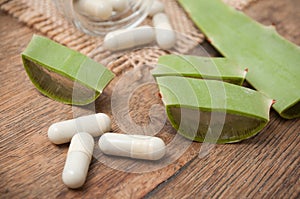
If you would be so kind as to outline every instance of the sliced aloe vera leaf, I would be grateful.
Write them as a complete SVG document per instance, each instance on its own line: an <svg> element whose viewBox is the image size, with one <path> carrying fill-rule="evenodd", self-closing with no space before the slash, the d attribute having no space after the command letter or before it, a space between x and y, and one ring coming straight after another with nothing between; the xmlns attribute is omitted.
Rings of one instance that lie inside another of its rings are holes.
<svg viewBox="0 0 300 199"><path fill-rule="evenodd" d="M22 54L22 58L24 66L29 77L39 91L50 98L67 104L82 105L88 104L94 101L101 94L103 90L115 75L103 66L86 56L80 53L70 49L42 36L34 35L32 39L25 50Z"/></svg>
<svg viewBox="0 0 300 199"><path fill-rule="evenodd" d="M172 125L180 134L189 139L201 142L226 143L237 142L252 137L265 127L269 120L269 111L273 101L257 91L236 85L215 80L209 80L197 79L173 76L165 76L156 78L162 98L169 119Z"/></svg>
<svg viewBox="0 0 300 199"><path fill-rule="evenodd" d="M300 69L299 65L300 61L300 48L282 37L277 33L273 27L266 27L258 23L242 13L226 5L219 0L199 0L195 1L187 0L179 0L180 3L190 16L195 23L206 35L214 46L226 57L235 61L240 65L248 67L249 69L246 79L255 88L261 92L276 100L276 102L272 107L283 117L289 119L295 118L300 116Z"/></svg>
<svg viewBox="0 0 300 199"><path fill-rule="evenodd" d="M204 79L208 79L219 80L239 85L243 84L246 74L246 70L242 70L235 62L226 58L214 58L194 56L184 55L165 55L160 57L159 56L158 64L156 68L151 71L151 72L154 77L165 76L179 76L195 78Z"/></svg>

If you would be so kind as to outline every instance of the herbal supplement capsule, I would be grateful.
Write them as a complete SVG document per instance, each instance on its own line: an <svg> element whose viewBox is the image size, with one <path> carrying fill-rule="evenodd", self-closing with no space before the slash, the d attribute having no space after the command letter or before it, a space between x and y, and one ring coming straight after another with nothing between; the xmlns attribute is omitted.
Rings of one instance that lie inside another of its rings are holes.
<svg viewBox="0 0 300 199"><path fill-rule="evenodd" d="M155 28L156 38L157 44L163 49L169 49L173 47L175 45L176 41L176 35L170 23L168 16L164 13L159 13L153 16L153 24Z"/></svg>
<svg viewBox="0 0 300 199"><path fill-rule="evenodd" d="M153 160L158 160L162 158L165 154L165 144L163 140L157 137L146 136L138 135L129 135L113 133L106 133L101 136L98 143L101 150L104 154L111 155L127 157L138 159Z"/></svg>
<svg viewBox="0 0 300 199"><path fill-rule="evenodd" d="M86 132L90 134L95 137L99 136L104 133L109 132L111 129L111 121L109 117L105 114L103 113L99 113L97 114L90 115L86 116L83 116L78 118L60 122L51 125L48 130L48 139L55 144L61 144L69 142L72 138L77 132Z"/></svg>
<svg viewBox="0 0 300 199"><path fill-rule="evenodd" d="M136 10L140 8L141 8L141 7L143 4L143 0L131 0L131 3L133 3L132 10Z"/></svg>
<svg viewBox="0 0 300 199"><path fill-rule="evenodd" d="M152 4L148 13L148 15L152 17L156 14L161 13L159 12L164 12L165 6L164 8L164 4L160 1L156 0L154 0Z"/></svg>
<svg viewBox="0 0 300 199"><path fill-rule="evenodd" d="M91 17L103 20L106 20L111 17L113 9L112 6L111 2L106 0L76 0L78 1L74 1L74 7L81 13L83 13L88 16Z"/></svg>
<svg viewBox="0 0 300 199"><path fill-rule="evenodd" d="M128 6L128 0L111 0L111 2L113 9L114 10L118 12L121 12L125 10Z"/></svg>
<svg viewBox="0 0 300 199"><path fill-rule="evenodd" d="M71 141L68 152L67 157L63 171L62 178L64 184L70 188L74 189L77 188L81 187L84 183L85 182L89 167L92 157L94 145L94 140L92 136L90 134L86 133L76 133L78 134L74 135Z"/></svg>
<svg viewBox="0 0 300 199"><path fill-rule="evenodd" d="M155 37L155 34L153 28L149 26L142 26L137 28L125 30L120 30L108 33L104 39L104 43L103 45L105 49L112 51L122 50L131 48L143 45L148 44L154 41Z"/></svg>

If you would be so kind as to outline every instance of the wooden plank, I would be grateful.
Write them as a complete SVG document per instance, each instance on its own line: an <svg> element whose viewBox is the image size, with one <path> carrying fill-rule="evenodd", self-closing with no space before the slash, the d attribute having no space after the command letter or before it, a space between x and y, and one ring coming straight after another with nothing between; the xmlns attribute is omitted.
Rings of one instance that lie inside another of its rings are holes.
<svg viewBox="0 0 300 199"><path fill-rule="evenodd" d="M163 198L299 198L300 194L300 161L299 157L300 145L300 119L290 120L288 121L281 118L272 109L271 116L271 121L267 127L257 136L252 139L236 144L226 145L218 145L206 156L202 158L196 158L180 173L168 180L168 183L164 183L146 197ZM266 25L275 25L279 33L296 44L300 45L299 25L300 14L299 12L300 2L291 0L283 2L268 0L262 0L245 10L247 14Z"/></svg>
<svg viewBox="0 0 300 199"><path fill-rule="evenodd" d="M272 121L264 131L254 138L237 144L216 146L208 155L203 158L197 158L179 174L168 181L168 183L162 184L159 188L149 195L158 198L242 198L296 198L300 192L300 183L299 178L300 174L299 167L300 163L299 159L300 139L299 137L300 133L299 120L285 121L279 118L273 110L272 115Z"/></svg>
<svg viewBox="0 0 300 199"><path fill-rule="evenodd" d="M90 106L81 108L68 106L51 100L39 94L33 86L27 76L21 63L20 54L30 40L33 32L10 17L1 12L0 19L0 95L0 158L0 192L1 198L55 198L71 198L75 197L98 198L106 197L115 198L139 198L144 196L158 198L187 198L203 196L226 197L251 197L262 196L267 197L272 196L280 198L285 197L298 198L300 193L299 187L299 138L300 126L299 120L285 121L272 112L271 116L272 121L264 131L254 138L238 144L226 145L219 145L212 149L208 155L203 158L197 158L199 149L203 145L196 143L191 144L184 139L178 138L177 142L173 142L173 147L169 144L168 151L165 162L151 163L144 161L135 161L104 156L96 149L86 183L83 188L75 191L65 187L61 180L61 174L69 145L56 146L50 143L47 138L47 128L54 122L72 118L74 116L93 111L94 107ZM259 19L266 23L273 23L274 18L279 28L279 32L299 45L299 31L289 31L299 29L298 19L289 16L298 16L296 2L291 0L283 2L274 2L270 0L261 0L246 12L253 16L259 13ZM129 108L130 114L135 122L140 125L146 125L150 122L159 124L159 118L164 117L160 111L154 118L149 118L150 107L154 104L161 105L155 85L148 84L133 93ZM124 75L115 79L105 92L96 102L96 111L112 115L111 108L111 95L115 86ZM168 143L172 142L176 133L167 122L159 135ZM121 132L116 119L113 118L113 131ZM147 78L146 73L136 73L135 78L142 79ZM159 166L163 168L150 172L142 172ZM179 160L175 157L183 153ZM179 149L189 146L188 150ZM122 168L123 171L111 168ZM120 104L117 108L124 109ZM137 173L130 173L133 169Z"/></svg>
<svg viewBox="0 0 300 199"><path fill-rule="evenodd" d="M62 183L61 176L69 144L58 146L52 144L47 138L47 129L52 123L72 118L85 113L92 113L96 107L96 112L102 112L112 115L111 108L111 95L115 85L123 76L115 79L96 102L95 106L73 107L56 102L40 94L34 87L27 76L21 62L20 54L31 38L33 31L24 26L5 14L1 12L0 23L1 48L0 73L1 86L0 137L0 154L1 158L0 167L0 196L6 198L14 197L21 198L32 198L39 197L46 198L101 197L109 196L113 198L139 198L144 196L158 185L169 178L193 158L195 157L198 145L190 142L179 136L176 142L173 138L176 134L168 122L159 135L168 143L173 142L168 147L166 158L161 162L136 161L123 158L108 157L101 154L95 145L95 152L86 183L83 188L75 191L69 189ZM152 83L132 92L129 108L129 112L135 122L139 125L145 125L153 119L154 127L164 116L164 110L154 117L149 119L148 112L153 104L162 105L156 85ZM134 73L130 78L149 78L150 72ZM121 100L131 90L125 85L119 96ZM113 120L113 131L121 132L114 117ZM115 104L119 110L123 109L122 105ZM182 151L186 145L191 148ZM139 132L143 134L148 132Z"/></svg>

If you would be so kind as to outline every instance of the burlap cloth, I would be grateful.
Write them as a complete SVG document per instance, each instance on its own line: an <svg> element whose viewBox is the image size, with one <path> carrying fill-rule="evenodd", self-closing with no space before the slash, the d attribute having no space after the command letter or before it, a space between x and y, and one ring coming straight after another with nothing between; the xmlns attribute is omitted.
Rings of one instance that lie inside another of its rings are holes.
<svg viewBox="0 0 300 199"><path fill-rule="evenodd" d="M118 75L128 69L144 64L151 64L155 63L160 55L168 53L156 47L139 49L128 53L112 53L101 49L103 37L94 37L84 34L76 29L72 24L68 23L60 13L56 9L52 1L50 0L0 0L0 8L13 16L30 27L38 31L42 34L60 43L89 56L105 65L115 73ZM176 0L160 0L165 4L166 12L170 18L173 26L176 31L184 35L184 39L177 43L175 47L176 51L180 53L185 53L187 52L204 41L204 37L201 32L197 29L179 5ZM223 0L227 3L238 9L242 9L255 0ZM142 23L151 25L151 19L147 19Z"/></svg>

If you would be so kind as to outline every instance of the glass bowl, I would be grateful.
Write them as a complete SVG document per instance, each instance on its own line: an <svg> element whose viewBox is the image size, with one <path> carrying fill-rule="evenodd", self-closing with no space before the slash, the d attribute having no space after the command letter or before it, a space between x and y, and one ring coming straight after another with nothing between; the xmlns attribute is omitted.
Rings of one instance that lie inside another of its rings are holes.
<svg viewBox="0 0 300 199"><path fill-rule="evenodd" d="M128 5L126 9L120 12L112 11L111 17L106 20L101 20L101 19L89 16L85 13L81 12L77 9L75 5L80 0L52 0L57 8L67 19L69 21L75 25L79 30L87 34L95 36L103 36L109 32L117 30L122 29L132 28L138 26L147 16L150 7L151 7L153 0L128 0ZM107 0L102 1L107 2Z"/></svg>

